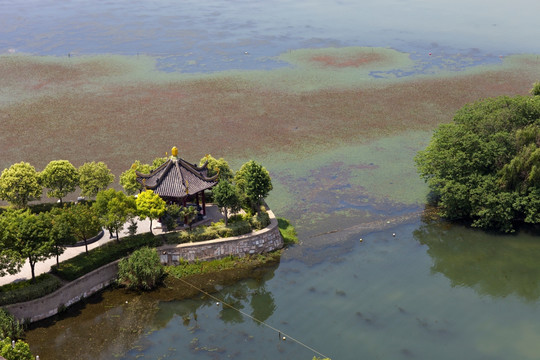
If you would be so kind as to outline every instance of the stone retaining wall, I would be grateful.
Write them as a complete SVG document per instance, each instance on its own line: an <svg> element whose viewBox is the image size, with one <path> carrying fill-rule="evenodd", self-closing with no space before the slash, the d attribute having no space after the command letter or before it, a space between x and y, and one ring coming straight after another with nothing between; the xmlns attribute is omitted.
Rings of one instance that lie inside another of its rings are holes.
<svg viewBox="0 0 540 360"><path fill-rule="evenodd" d="M168 265L177 265L181 259L191 262L198 260L204 261L222 258L230 255L237 256L244 256L252 254L259 254L273 251L282 248L284 243L280 233L277 220L272 212L268 211L271 223L265 228L255 232L235 237L231 237L224 239L216 239L202 242L163 246L158 249L162 263Z"/></svg>
<svg viewBox="0 0 540 360"><path fill-rule="evenodd" d="M95 293L111 284L116 278L118 271L118 260L91 272L69 283L52 293L40 298L25 302L8 305L3 307L12 314L15 318L29 323L41 320L57 314L62 308L67 307Z"/></svg>
<svg viewBox="0 0 540 360"><path fill-rule="evenodd" d="M239 256L273 251L283 247L283 240L279 231L278 223L273 213L269 211L271 222L269 226L261 230L240 236L223 239L217 239L198 243L182 244L174 246L163 246L158 249L162 263L171 265L178 264L181 258L188 261L201 260L210 260L225 257L230 255ZM4 306L13 316L22 321L33 322L41 320L57 314L58 310L71 305L85 298L106 287L116 279L118 271L118 260L93 271L65 285L56 291L44 297L26 302Z"/></svg>

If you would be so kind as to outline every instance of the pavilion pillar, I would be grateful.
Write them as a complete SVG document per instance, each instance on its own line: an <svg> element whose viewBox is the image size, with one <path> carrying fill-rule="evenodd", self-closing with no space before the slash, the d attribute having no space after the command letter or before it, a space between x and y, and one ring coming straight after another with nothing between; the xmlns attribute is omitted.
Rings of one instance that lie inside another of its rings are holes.
<svg viewBox="0 0 540 360"><path fill-rule="evenodd" d="M203 189L202 194L202 204L203 212L203 216L206 216L205 198L205 194Z"/></svg>

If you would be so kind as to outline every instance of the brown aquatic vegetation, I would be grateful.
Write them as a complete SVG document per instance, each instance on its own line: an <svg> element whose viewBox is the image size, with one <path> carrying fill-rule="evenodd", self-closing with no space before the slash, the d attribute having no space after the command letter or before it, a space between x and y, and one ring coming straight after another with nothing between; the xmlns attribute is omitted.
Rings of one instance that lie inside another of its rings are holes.
<svg viewBox="0 0 540 360"><path fill-rule="evenodd" d="M173 145L179 145L181 156L196 161L206 153L240 157L263 154L276 149L301 155L308 149L322 149L345 143L356 143L409 130L434 128L437 124L451 120L454 112L463 105L479 98L504 94L525 94L531 86L531 74L526 71L491 71L475 75L428 79L416 79L369 88L355 89L327 89L302 93L290 93L274 89L258 88L232 77L180 81L163 84L144 82L130 84L102 83L98 89L49 92L42 96L43 87L60 85L66 81L74 83L81 80L81 73L89 70L64 73L49 65L38 66L34 63L32 73L47 73L49 86L38 82L31 98L0 107L2 130L0 135L1 169L21 160L29 161L40 170L52 159L68 159L78 166L86 161L105 161L116 175L128 168L134 159L146 161L164 154ZM3 73L9 73L10 64L3 63ZM19 75L24 81L23 69Z"/></svg>
<svg viewBox="0 0 540 360"><path fill-rule="evenodd" d="M363 66L381 61L384 58L379 54L372 54L354 55L347 58L342 58L330 55L323 55L313 56L310 60L314 62L318 63L327 67L345 68L346 67L358 67Z"/></svg>

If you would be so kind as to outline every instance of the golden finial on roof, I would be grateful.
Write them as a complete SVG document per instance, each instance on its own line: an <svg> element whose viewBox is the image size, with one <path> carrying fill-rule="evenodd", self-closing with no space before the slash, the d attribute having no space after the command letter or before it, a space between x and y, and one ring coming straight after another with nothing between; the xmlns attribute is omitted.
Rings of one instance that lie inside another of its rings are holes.
<svg viewBox="0 0 540 360"><path fill-rule="evenodd" d="M178 150L176 146L174 146L171 151L171 153L173 157L177 157L178 155Z"/></svg>

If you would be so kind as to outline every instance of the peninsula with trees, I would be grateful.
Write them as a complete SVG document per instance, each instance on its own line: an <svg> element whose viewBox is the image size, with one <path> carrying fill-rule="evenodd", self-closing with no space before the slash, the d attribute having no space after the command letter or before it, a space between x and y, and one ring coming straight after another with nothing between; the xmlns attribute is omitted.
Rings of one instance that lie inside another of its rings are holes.
<svg viewBox="0 0 540 360"><path fill-rule="evenodd" d="M432 193L432 197L440 215L451 220L464 220L470 222L473 227L504 232L513 232L519 223L540 224L540 83L535 83L530 96L500 97L485 99L465 106L456 113L452 123L440 125L435 132L427 148L419 152L415 159L419 173L429 186Z"/></svg>

